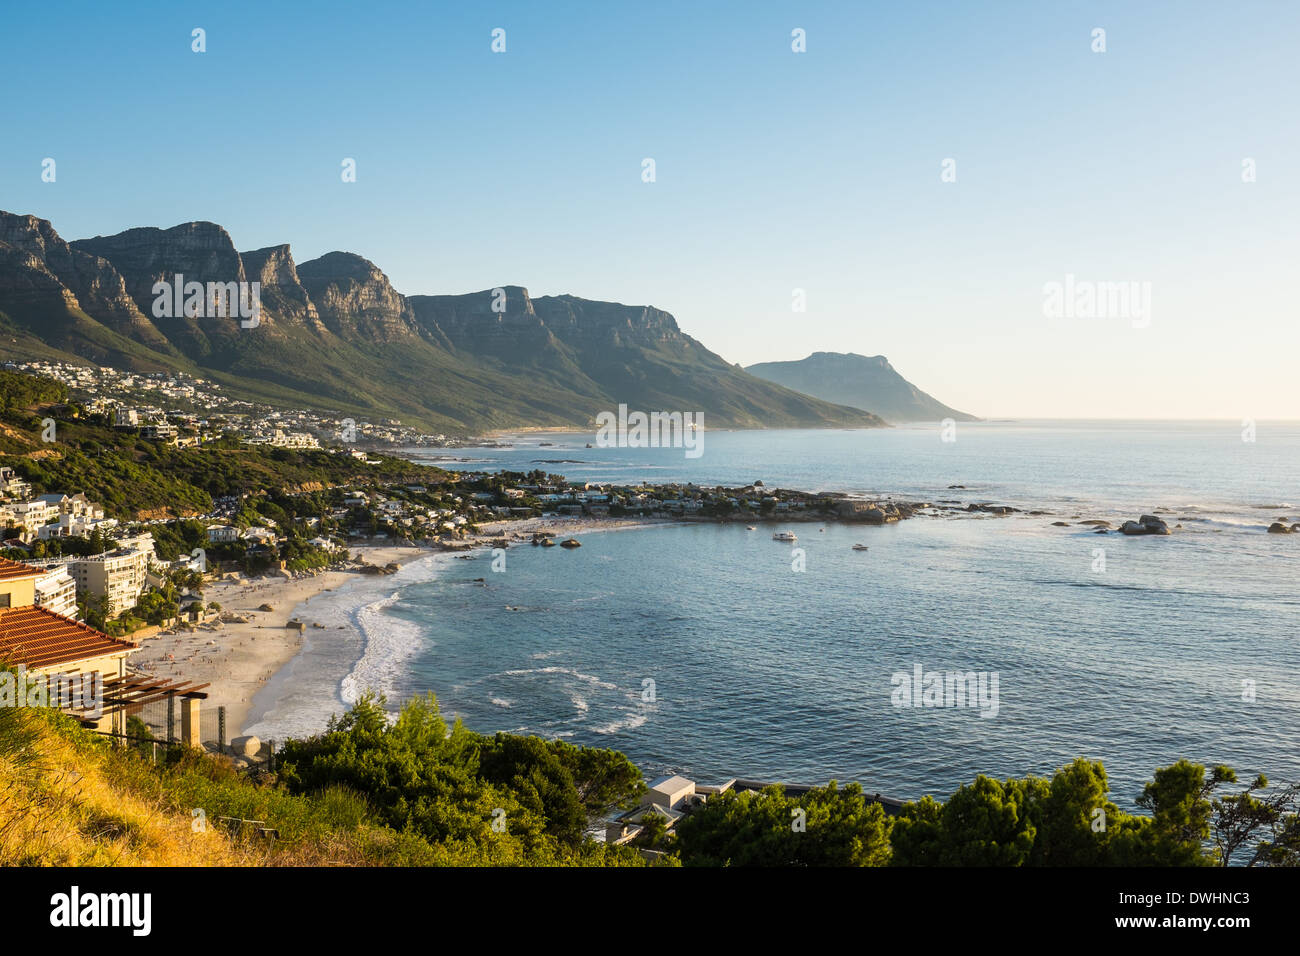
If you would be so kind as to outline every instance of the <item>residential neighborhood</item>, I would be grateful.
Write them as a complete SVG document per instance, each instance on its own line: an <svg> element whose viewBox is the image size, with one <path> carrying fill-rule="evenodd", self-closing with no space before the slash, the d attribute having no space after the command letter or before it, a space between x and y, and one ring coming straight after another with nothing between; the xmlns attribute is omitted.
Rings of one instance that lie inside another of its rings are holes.
<svg viewBox="0 0 1300 956"><path fill-rule="evenodd" d="M142 437L186 447L228 436L253 444L290 448L315 448L343 444L370 447L460 447L484 442L423 432L390 418L373 421L351 418L341 411L333 414L310 410L281 408L232 398L216 383L177 372L142 373L48 361L6 362L0 368L48 377L68 386L71 399L83 404L88 412L112 415L114 427L138 432Z"/></svg>

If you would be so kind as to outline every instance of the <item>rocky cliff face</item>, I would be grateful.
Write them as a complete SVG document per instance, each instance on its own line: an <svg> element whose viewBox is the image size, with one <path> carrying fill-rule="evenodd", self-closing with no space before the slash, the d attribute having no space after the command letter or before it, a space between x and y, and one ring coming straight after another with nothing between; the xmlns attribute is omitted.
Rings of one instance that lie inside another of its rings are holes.
<svg viewBox="0 0 1300 956"><path fill-rule="evenodd" d="M568 295L537 298L534 303L537 313L556 335L569 341L587 346L618 348L633 346L646 348L675 347L688 347L695 341L682 334L673 315L653 307L587 300Z"/></svg>
<svg viewBox="0 0 1300 956"><path fill-rule="evenodd" d="M302 263L297 268L298 275L325 326L345 340L361 339L377 342L393 342L417 337L414 317L404 297L393 288L386 275L367 259L351 253L331 252L317 259Z"/></svg>
<svg viewBox="0 0 1300 956"><path fill-rule="evenodd" d="M151 316L155 296L151 289L157 281L173 282L176 274L182 274L186 282L244 282L245 276L242 261L228 233L219 225L209 222L190 222L167 229L136 228L111 236L103 236L72 242L73 248L107 259L126 280L126 289L142 313Z"/></svg>
<svg viewBox="0 0 1300 956"><path fill-rule="evenodd" d="M587 300L568 295L532 298L523 286L506 286L459 296L413 296L408 300L421 327L443 335L457 351L491 356L501 361L531 364L552 361L582 366L587 359L598 356L604 362L623 354L626 350L686 352L699 344L681 332L671 314L655 308ZM695 347L694 356L701 359L713 355L701 347Z"/></svg>
<svg viewBox="0 0 1300 956"><path fill-rule="evenodd" d="M536 357L553 351L556 344L548 329L535 312L527 289L519 286L503 286L499 296L495 289L461 295L412 296L407 299L416 323L427 337L454 351L488 356L507 361L521 360L529 356Z"/></svg>
<svg viewBox="0 0 1300 956"><path fill-rule="evenodd" d="M124 277L126 290L141 312L166 339L183 354L222 366L228 365L234 355L250 344L240 328L238 316L208 316L194 317L174 314L163 317L153 315L157 296L153 290L158 281L174 284L177 275L182 275L184 283L238 283L246 281L242 261L228 233L219 225L209 222L190 222L167 229L136 228L115 235L75 241L72 248L106 259Z"/></svg>
<svg viewBox="0 0 1300 956"><path fill-rule="evenodd" d="M38 255L0 240L0 294L9 305L9 309L39 307L43 305L53 308L79 308L76 296L50 271Z"/></svg>
<svg viewBox="0 0 1300 956"><path fill-rule="evenodd" d="M64 241L46 220L0 212L0 241L29 254L60 283L69 297L68 304L95 316L115 331L155 346L162 346L166 341L145 317L127 291L122 275L106 259L74 248Z"/></svg>
<svg viewBox="0 0 1300 956"><path fill-rule="evenodd" d="M240 254L247 281L261 283L261 301L267 318L272 325L279 324L302 326L317 332L323 331L325 326L306 288L301 282L288 243Z"/></svg>

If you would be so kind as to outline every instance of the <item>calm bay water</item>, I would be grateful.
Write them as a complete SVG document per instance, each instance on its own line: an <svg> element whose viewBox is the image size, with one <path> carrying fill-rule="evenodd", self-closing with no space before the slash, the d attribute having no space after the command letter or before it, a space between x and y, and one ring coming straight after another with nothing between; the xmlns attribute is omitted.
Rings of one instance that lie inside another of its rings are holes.
<svg viewBox="0 0 1300 956"><path fill-rule="evenodd" d="M1182 757L1300 780L1300 538L1265 534L1266 524L1285 514L1299 521L1300 425L1260 423L1256 442L1243 442L1237 423L1053 423L960 425L956 443L941 443L937 427L867 432L708 432L700 460L685 459L680 450L584 449L591 436L527 436L519 448L456 452L479 461L439 464L469 468L544 469L587 480L675 480L742 485L759 477L772 486L998 502L1052 511L1047 516L917 518L886 528L794 523L806 569L794 572L792 547L771 539L772 525L677 525L583 534L581 550L510 548L505 573L492 573L486 552L464 561L443 554L312 600L307 616L348 630L320 632L259 703L262 736L312 732L365 685L400 699L429 690L474 730L534 733L623 750L648 774L680 772L711 783L734 775L817 783L834 778L903 798L945 794L977 774L1045 773L1079 755L1105 761L1116 801L1128 806L1152 770ZM895 707L891 678L920 665L927 671L997 672L998 710ZM1133 517L1156 508L1183 527L1168 538L1131 538L1051 525L1054 520Z"/></svg>

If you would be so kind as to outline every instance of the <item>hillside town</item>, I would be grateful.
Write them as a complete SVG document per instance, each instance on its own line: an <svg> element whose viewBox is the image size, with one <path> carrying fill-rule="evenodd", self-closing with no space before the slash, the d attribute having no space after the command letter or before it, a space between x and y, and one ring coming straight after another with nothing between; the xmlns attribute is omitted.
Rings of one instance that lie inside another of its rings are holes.
<svg viewBox="0 0 1300 956"><path fill-rule="evenodd" d="M484 444L484 439L470 439L423 432L393 419L371 421L313 410L283 408L236 399L225 392L219 384L177 372L136 373L113 368L46 361L6 362L0 368L50 378L68 386L70 398L85 407L88 412L114 415L119 427L141 429L148 438L183 446L195 445L227 435L252 444L294 448L315 448L345 442L354 446L379 448L414 447L452 448Z"/></svg>

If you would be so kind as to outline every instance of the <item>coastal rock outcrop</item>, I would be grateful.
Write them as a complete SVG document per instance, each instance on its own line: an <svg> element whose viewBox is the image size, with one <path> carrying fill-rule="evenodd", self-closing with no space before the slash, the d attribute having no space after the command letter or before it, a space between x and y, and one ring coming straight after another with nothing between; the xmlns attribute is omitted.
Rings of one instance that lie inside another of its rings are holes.
<svg viewBox="0 0 1300 956"><path fill-rule="evenodd" d="M1293 525L1289 526L1282 522L1273 522L1267 529L1268 533L1277 534L1287 534L1294 533L1300 525Z"/></svg>
<svg viewBox="0 0 1300 956"><path fill-rule="evenodd" d="M1119 528L1124 535L1167 535L1171 533L1165 521L1154 515L1141 515L1138 521L1127 521Z"/></svg>
<svg viewBox="0 0 1300 956"><path fill-rule="evenodd" d="M869 501L858 499L843 499L836 502L834 506L836 514L842 519L876 525L897 522L911 517L920 510L933 507L930 502Z"/></svg>

